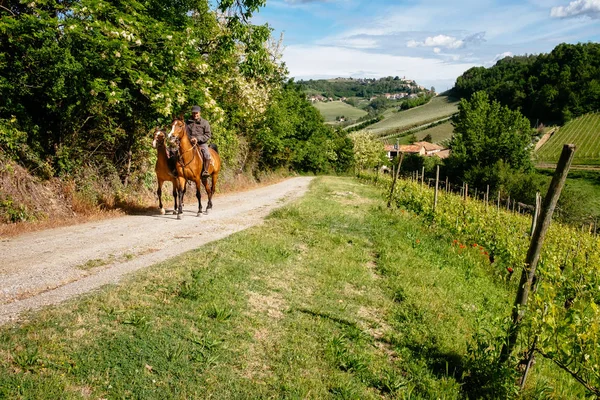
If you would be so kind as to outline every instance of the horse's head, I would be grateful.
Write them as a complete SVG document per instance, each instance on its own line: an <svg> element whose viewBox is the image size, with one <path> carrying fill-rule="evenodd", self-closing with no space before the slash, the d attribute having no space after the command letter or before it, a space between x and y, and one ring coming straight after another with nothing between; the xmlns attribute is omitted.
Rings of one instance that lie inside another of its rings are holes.
<svg viewBox="0 0 600 400"><path fill-rule="evenodd" d="M179 119L175 118L177 119L174 119L171 126L171 130L168 135L168 137L172 140L174 137L180 140L186 135L186 125L184 121L183 122L183 118Z"/></svg>
<svg viewBox="0 0 600 400"><path fill-rule="evenodd" d="M154 138L152 144L153 148L157 148L158 145L163 144L164 144L165 136L165 132L161 129L157 129L154 134Z"/></svg>

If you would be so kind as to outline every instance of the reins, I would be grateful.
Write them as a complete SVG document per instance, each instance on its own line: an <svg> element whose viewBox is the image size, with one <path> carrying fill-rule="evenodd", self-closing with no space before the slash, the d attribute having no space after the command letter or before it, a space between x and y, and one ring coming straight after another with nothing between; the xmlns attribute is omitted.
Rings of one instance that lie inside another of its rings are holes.
<svg viewBox="0 0 600 400"><path fill-rule="evenodd" d="M195 149L197 150L197 143L195 143L188 149L183 152L180 151L178 159L178 163L183 167L181 168L185 168L189 165L195 160L196 154L199 151L193 152L192 153L192 157L190 161L186 163L185 162L184 157L183 159L184 154ZM178 137L176 138L179 149L181 149L181 139Z"/></svg>

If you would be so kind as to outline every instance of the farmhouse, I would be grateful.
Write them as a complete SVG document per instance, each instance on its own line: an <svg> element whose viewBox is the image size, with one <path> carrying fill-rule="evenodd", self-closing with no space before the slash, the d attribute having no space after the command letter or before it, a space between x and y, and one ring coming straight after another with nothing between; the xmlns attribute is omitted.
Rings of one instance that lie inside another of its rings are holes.
<svg viewBox="0 0 600 400"><path fill-rule="evenodd" d="M450 155L450 150L446 149L439 145L423 141L408 145L386 144L384 147L387 156L390 160L398 156L399 153L410 154L417 154L425 157L436 156L442 159L446 158Z"/></svg>

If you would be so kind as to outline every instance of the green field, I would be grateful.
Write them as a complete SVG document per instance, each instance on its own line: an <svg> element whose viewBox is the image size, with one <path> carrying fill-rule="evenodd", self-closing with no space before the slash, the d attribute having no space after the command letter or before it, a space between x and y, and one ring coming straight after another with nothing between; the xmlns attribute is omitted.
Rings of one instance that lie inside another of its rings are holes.
<svg viewBox="0 0 600 400"><path fill-rule="evenodd" d="M600 113L589 113L569 122L558 130L535 154L535 159L537 163L556 163L562 150L563 145L574 143L577 147L573 161L573 165L600 165Z"/></svg>
<svg viewBox="0 0 600 400"><path fill-rule="evenodd" d="M348 119L355 120L367 114L365 111L351 106L343 102L339 101L335 101L331 102L318 102L313 104L320 112L323 116L326 122L335 122L337 117L344 116Z"/></svg>
<svg viewBox="0 0 600 400"><path fill-rule="evenodd" d="M389 134L399 133L422 124L433 122L456 113L458 109L458 102L455 98L451 98L447 96L437 96L431 100L428 104L404 111L389 110L384 113L385 119L369 127L369 131L373 132L378 136L383 136Z"/></svg>

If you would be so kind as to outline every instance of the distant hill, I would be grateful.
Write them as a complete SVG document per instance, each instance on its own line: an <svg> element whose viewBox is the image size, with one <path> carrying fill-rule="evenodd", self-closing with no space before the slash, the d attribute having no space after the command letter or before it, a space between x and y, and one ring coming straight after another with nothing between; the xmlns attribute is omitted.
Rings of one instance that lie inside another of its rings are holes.
<svg viewBox="0 0 600 400"><path fill-rule="evenodd" d="M368 98L389 93L389 94L402 93L408 94L425 92L430 89L419 85L413 80L392 76L378 79L356 78L344 78L313 80L301 80L297 82L307 95L320 95L326 98L338 99L343 97L348 98L353 97Z"/></svg>
<svg viewBox="0 0 600 400"><path fill-rule="evenodd" d="M496 100L514 110L519 109L535 125L538 121L547 124L563 124L572 119L590 112L597 111L600 107L600 43L588 43L580 44L559 44L548 54L507 57L499 61L491 68L475 67L468 70L456 80L454 91L459 97L470 97L474 92L482 90L487 92L490 98Z"/></svg>

